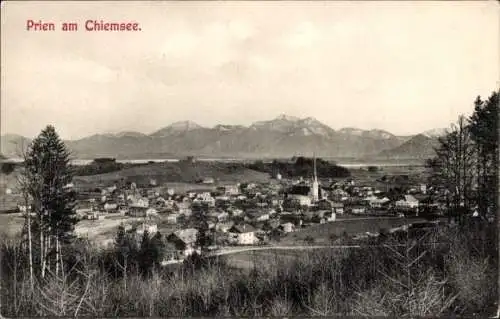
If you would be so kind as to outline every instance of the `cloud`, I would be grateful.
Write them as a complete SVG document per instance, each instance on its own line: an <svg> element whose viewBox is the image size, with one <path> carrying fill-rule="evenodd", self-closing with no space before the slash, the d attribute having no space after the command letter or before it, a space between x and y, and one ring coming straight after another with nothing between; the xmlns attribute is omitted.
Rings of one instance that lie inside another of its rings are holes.
<svg viewBox="0 0 500 319"><path fill-rule="evenodd" d="M273 117L279 113L314 116L335 128L346 126L376 126L400 134L417 132L435 127L447 126L459 113L469 112L474 96L488 94L497 84L499 47L498 10L483 2L460 4L450 2L430 5L424 2L407 4L356 2L280 3L264 2L206 3L156 2L146 5L109 2L81 5L53 3L47 8L34 2L14 2L2 11L2 131L33 135L50 120L68 136L82 136L103 131L132 130L150 132L177 120L191 119L208 126L223 122L241 124ZM26 19L38 16L56 21L95 19L140 21L143 31L138 33L27 33L22 27ZM428 112L436 115L429 119Z"/></svg>

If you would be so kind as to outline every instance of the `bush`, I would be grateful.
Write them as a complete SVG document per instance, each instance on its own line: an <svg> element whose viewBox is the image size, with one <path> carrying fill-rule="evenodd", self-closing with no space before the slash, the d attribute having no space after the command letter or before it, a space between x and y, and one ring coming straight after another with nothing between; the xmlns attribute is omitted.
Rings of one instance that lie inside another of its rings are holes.
<svg viewBox="0 0 500 319"><path fill-rule="evenodd" d="M367 169L369 172L376 172L380 169L376 166L368 166Z"/></svg>
<svg viewBox="0 0 500 319"><path fill-rule="evenodd" d="M126 278L114 273L113 266L115 256L113 251L101 252L85 247L83 242L65 250L65 255L80 256L72 260L76 267L67 262L65 279L48 277L32 292L29 287L26 252L17 242L5 242L1 249L3 315L11 316L79 315L84 316L257 316L272 315L281 316L354 315L377 316L435 316L452 313L471 316L492 306L496 300L495 252L477 249L477 233L443 228L430 233L420 241L406 258L405 238L386 238L385 245L403 244L402 249L367 246L350 250L315 249L275 254L272 260L267 257L273 255L267 252L254 261L259 265L250 271L242 271L229 266L225 257L210 258L194 255L183 264L153 270L143 277L137 267L131 267ZM424 251L423 256L411 265L411 282L408 276L405 259L413 260ZM76 303L71 298L61 303L62 291L79 297ZM451 245L427 245L432 242L451 243Z"/></svg>
<svg viewBox="0 0 500 319"><path fill-rule="evenodd" d="M14 171L15 170L16 164L14 163L6 162L1 164L1 170L2 174L8 175Z"/></svg>

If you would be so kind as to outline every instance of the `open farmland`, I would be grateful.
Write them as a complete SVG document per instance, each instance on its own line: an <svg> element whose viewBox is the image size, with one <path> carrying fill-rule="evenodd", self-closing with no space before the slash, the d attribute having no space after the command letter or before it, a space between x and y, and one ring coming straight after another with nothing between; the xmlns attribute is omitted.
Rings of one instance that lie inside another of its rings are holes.
<svg viewBox="0 0 500 319"><path fill-rule="evenodd" d="M197 162L193 163L180 161L174 163L170 162L154 163L136 166L118 171L108 173L89 176L79 176L74 178L75 185L79 187L91 187L95 185L109 185L124 179L130 182L134 182L139 185L149 184L150 179L154 179L160 185L166 183L193 183L200 179L208 177L216 179L214 180L235 182L245 180L245 181L260 182L270 179L268 174L245 168L242 163L204 162Z"/></svg>
<svg viewBox="0 0 500 319"><path fill-rule="evenodd" d="M0 214L0 235L13 236L17 234L22 230L22 226L24 222L24 219L20 213L14 213L10 214Z"/></svg>
<svg viewBox="0 0 500 319"><path fill-rule="evenodd" d="M86 237L97 243L103 243L111 241L115 238L119 224L135 224L144 222L146 218L141 217L115 216L101 220L83 220L78 223L75 230L75 233L82 237ZM158 230L162 235L167 235L175 231L179 228L179 225L173 225L166 222L166 217L162 215L160 215L153 217L149 217L150 220L158 225Z"/></svg>
<svg viewBox="0 0 500 319"><path fill-rule="evenodd" d="M0 212L4 212L13 210L17 207L18 203L22 203L22 196L18 194L15 194L19 187L18 182L19 175L21 171L20 167L16 167L15 170L7 174L2 172L0 175ZM8 189L12 190L12 194L7 194Z"/></svg>
<svg viewBox="0 0 500 319"><path fill-rule="evenodd" d="M428 176L428 169L424 166L416 166L378 166L377 171L370 171L366 168L350 168L351 178L355 180L358 185L370 185L378 188L384 190L387 184L379 181L385 176L407 175L409 183L412 184L426 183Z"/></svg>
<svg viewBox="0 0 500 319"><path fill-rule="evenodd" d="M298 245L303 244L306 238L312 238L315 244L330 244L332 240L331 237L340 237L345 233L351 236L367 232L376 233L383 229L387 230L407 224L408 222L423 221L426 219L420 218L415 218L409 219L393 217L373 217L369 218L360 218L345 220L344 221L340 220L328 223L312 225L305 228L297 229L297 231L287 234L281 238L280 243L285 245L289 244L293 245L298 244Z"/></svg>
<svg viewBox="0 0 500 319"><path fill-rule="evenodd" d="M17 194L5 194L4 190L0 195L0 212L2 213L9 212L13 212L17 210L17 205L23 203L24 201L21 195Z"/></svg>
<svg viewBox="0 0 500 319"><path fill-rule="evenodd" d="M101 244L111 241L115 238L118 226L122 224L130 224L143 222L145 218L122 216L114 216L99 220L82 220L78 222L75 228L75 234L83 238L87 238L93 242ZM17 234L22 230L22 226L24 222L24 217L19 213L14 213L10 214L0 214L0 235L13 236ZM163 216L160 215L152 220L158 224L158 230L163 234L168 234L178 229L179 225L171 225L165 222Z"/></svg>
<svg viewBox="0 0 500 319"><path fill-rule="evenodd" d="M114 238L117 231L117 227L121 224L125 224L133 222L137 222L144 219L139 218L121 217L119 218L108 218L101 220L83 220L78 223L75 229L75 234L81 237L87 238L93 241L100 242L109 239Z"/></svg>

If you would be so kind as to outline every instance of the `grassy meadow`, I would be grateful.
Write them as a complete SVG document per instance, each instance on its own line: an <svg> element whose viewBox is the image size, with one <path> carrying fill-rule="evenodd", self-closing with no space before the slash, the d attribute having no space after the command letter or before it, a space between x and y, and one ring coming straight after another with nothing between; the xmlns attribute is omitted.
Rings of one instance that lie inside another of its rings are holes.
<svg viewBox="0 0 500 319"><path fill-rule="evenodd" d="M426 219L414 218L408 218L410 219L391 217L382 217L366 219L360 217L349 220L340 220L323 224L314 224L303 228L299 228L294 232L288 233L280 239L280 244L287 245L300 245L307 241L310 243L321 244L331 244L336 238L340 238L345 234L352 236L358 234L363 234L367 232L373 233L377 233L384 229L387 230L404 225L410 222L424 221Z"/></svg>
<svg viewBox="0 0 500 319"><path fill-rule="evenodd" d="M203 161L193 163L183 161L179 162L166 162L145 164L123 169L118 171L108 173L86 176L78 176L74 178L74 184L83 187L91 187L95 185L110 185L125 178L128 182L134 182L138 185L149 185L150 179L155 179L158 185L169 183L190 184L194 184L197 180L209 177L222 181L231 182L248 181L259 182L266 181L270 178L269 174L259 172L245 168L242 163L207 162Z"/></svg>

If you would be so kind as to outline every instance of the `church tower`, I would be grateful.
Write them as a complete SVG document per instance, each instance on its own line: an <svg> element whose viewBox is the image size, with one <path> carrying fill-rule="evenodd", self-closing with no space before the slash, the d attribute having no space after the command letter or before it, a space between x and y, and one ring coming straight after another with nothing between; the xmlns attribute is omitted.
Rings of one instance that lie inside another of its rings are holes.
<svg viewBox="0 0 500 319"><path fill-rule="evenodd" d="M316 158L314 154L313 153L313 160L314 172L311 191L312 191L312 201L318 201L319 199L319 184L317 178Z"/></svg>

